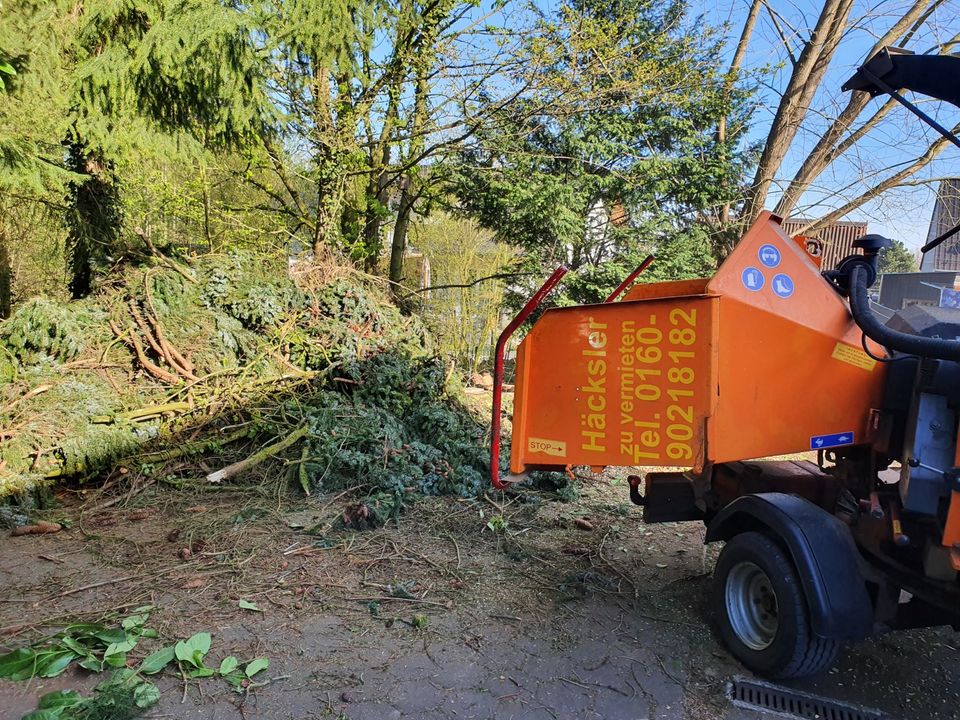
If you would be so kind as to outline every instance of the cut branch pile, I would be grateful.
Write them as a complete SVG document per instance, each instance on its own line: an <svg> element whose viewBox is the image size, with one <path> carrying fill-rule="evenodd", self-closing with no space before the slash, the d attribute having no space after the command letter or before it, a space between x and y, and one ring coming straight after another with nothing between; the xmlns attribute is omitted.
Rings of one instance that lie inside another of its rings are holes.
<svg viewBox="0 0 960 720"><path fill-rule="evenodd" d="M482 429L445 397L443 366L429 358L427 337L416 319L402 316L370 278L345 269L288 273L284 261L270 263L255 255L206 256L189 267L128 268L122 278L90 299L64 305L45 300L27 304L0 325L0 355L11 378L0 390L0 498L54 480L86 481L116 469L125 472L172 463L212 482L232 481L267 460L284 462L285 475L309 492L312 487L357 481L394 496L415 488L427 492L471 492L480 486L483 467Z"/></svg>

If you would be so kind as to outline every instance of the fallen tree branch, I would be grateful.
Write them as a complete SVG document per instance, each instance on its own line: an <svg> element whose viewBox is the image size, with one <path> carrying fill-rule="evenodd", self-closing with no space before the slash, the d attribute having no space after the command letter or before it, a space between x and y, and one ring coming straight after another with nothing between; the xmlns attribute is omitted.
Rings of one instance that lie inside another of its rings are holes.
<svg viewBox="0 0 960 720"><path fill-rule="evenodd" d="M148 577L147 575L131 575L123 577L97 582L68 590L56 595L51 596L48 600L53 600L93 589L115 584L126 581Z"/></svg>
<svg viewBox="0 0 960 720"><path fill-rule="evenodd" d="M165 404L149 406L112 415L98 416L92 417L90 421L94 424L109 424L122 420L143 421L152 419L170 413L174 414L186 412L192 409L190 404L186 402L171 402Z"/></svg>
<svg viewBox="0 0 960 720"><path fill-rule="evenodd" d="M216 437L203 441L181 445L165 450L134 456L139 463L149 463L153 464L167 462L185 457L189 457L202 454L233 443L249 436L251 431L248 427L226 436Z"/></svg>
<svg viewBox="0 0 960 720"><path fill-rule="evenodd" d="M28 400L50 390L53 386L49 384L42 384L6 405L0 412L5 413L10 411L20 403Z"/></svg>
<svg viewBox="0 0 960 720"><path fill-rule="evenodd" d="M286 437L278 442L264 448L245 459L232 464L218 471L211 473L206 476L207 481L211 483L219 483L243 472L278 454L306 436L309 430L305 425L297 428Z"/></svg>
<svg viewBox="0 0 960 720"><path fill-rule="evenodd" d="M128 305L131 315L145 337L151 348L158 357L163 357L163 351L156 339L133 298L128 298Z"/></svg>
<svg viewBox="0 0 960 720"><path fill-rule="evenodd" d="M179 383L181 378L164 370L150 361L146 354L142 345L136 336L136 332L132 327L128 327L127 332L123 332L112 319L108 319L108 324L115 336L133 349L138 361L148 374L157 379L173 384Z"/></svg>
<svg viewBox="0 0 960 720"><path fill-rule="evenodd" d="M181 378L177 375L169 372L150 361L146 354L142 345L138 339L134 330L130 327L129 332L129 336L138 360L147 372L156 378L172 384L180 383Z"/></svg>
<svg viewBox="0 0 960 720"><path fill-rule="evenodd" d="M196 380L192 362L183 355L171 344L166 339L159 318L152 300L152 296L150 288L150 275L147 271L144 275L144 291L147 307L149 311L147 318L151 325L157 340L163 350L164 356L170 365L190 380Z"/></svg>

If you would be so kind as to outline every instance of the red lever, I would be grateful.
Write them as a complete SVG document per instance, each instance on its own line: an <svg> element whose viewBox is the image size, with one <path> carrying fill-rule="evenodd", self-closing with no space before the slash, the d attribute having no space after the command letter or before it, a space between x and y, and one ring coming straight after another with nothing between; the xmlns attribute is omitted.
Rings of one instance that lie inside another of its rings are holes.
<svg viewBox="0 0 960 720"><path fill-rule="evenodd" d="M654 255L648 255L642 263L625 279L618 286L604 301L604 303L610 303L620 296L629 285L644 271L654 262Z"/></svg>

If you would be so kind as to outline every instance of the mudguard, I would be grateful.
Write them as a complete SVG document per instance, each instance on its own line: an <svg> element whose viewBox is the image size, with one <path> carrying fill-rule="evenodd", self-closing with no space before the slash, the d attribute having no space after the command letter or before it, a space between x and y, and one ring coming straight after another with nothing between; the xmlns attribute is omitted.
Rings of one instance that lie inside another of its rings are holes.
<svg viewBox="0 0 960 720"><path fill-rule="evenodd" d="M860 556L848 528L838 519L806 499L782 493L760 493L740 497L722 509L710 523L705 538L706 543L729 539L742 532L757 530L766 532L786 547L797 569L807 599L812 630L818 637L841 640L860 640L870 634L873 626L873 609L860 564Z"/></svg>

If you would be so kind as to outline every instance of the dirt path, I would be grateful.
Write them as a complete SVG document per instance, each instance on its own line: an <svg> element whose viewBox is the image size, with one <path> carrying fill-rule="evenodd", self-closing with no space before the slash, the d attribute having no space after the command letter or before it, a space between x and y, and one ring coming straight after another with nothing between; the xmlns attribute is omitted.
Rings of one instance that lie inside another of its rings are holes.
<svg viewBox="0 0 960 720"><path fill-rule="evenodd" d="M12 648L53 629L67 617L94 618L148 602L158 606L151 622L168 642L204 630L212 633L214 665L225 655L270 657L269 683L242 697L215 678L184 684L172 675L161 678L162 700L147 717L304 719L425 718L759 718L732 707L723 694L727 681L742 671L717 642L709 627L705 605L716 548L702 548L702 528L694 523L644 527L621 482L589 484L578 502L562 503L534 495L478 501L427 499L413 502L396 525L361 533L330 528L350 498L322 498L291 507L274 497L212 492L195 505L181 493L159 491L136 498L137 505L80 517L76 510L66 513L76 524L58 535L6 539L0 559L0 643ZM879 708L901 720L960 717L959 637L947 630L930 630L879 638L848 650L836 671L795 687ZM73 670L58 679L28 684L0 682L0 717L15 719L34 708L37 695L62 687L89 689L98 679ZM239 599L255 602L264 612L239 610ZM594 529L582 530L576 519L587 518Z"/></svg>

